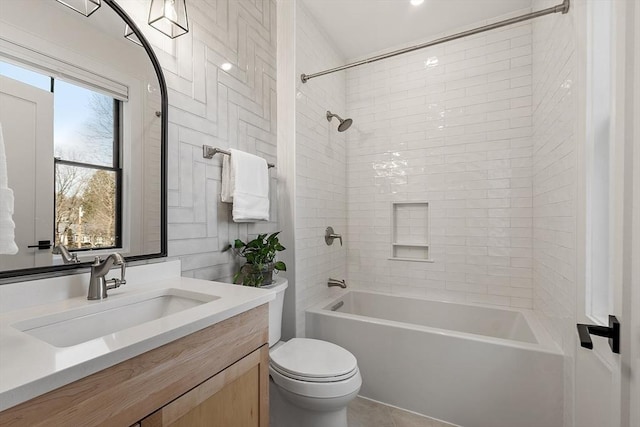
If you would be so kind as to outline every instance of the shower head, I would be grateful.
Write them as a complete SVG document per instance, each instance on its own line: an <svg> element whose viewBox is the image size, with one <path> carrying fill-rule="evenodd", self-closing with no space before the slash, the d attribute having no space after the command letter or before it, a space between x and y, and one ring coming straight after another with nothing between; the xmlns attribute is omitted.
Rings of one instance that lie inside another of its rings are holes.
<svg viewBox="0 0 640 427"><path fill-rule="evenodd" d="M345 119L339 118L341 117L336 114L334 114L329 111L326 112L326 117L328 121L331 121L333 117L336 117L340 122L338 129L339 132L343 132L347 130L352 124L353 120L349 118Z"/></svg>

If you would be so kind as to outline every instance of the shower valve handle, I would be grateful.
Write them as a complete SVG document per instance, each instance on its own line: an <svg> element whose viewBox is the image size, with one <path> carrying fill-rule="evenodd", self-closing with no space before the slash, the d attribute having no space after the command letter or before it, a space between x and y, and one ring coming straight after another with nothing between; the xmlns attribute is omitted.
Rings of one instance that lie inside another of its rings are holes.
<svg viewBox="0 0 640 427"><path fill-rule="evenodd" d="M325 243L328 245L332 245L335 238L339 239L341 247L343 244L342 237L340 234L336 234L331 226L328 226L325 232Z"/></svg>
<svg viewBox="0 0 640 427"><path fill-rule="evenodd" d="M333 240L334 239L339 239L341 247L343 245L342 236L339 234L331 234L330 233L329 238Z"/></svg>

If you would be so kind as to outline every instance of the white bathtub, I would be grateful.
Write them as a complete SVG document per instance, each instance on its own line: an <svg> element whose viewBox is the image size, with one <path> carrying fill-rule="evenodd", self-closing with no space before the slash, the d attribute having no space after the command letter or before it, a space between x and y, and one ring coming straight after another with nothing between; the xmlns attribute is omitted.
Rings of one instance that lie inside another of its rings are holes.
<svg viewBox="0 0 640 427"><path fill-rule="evenodd" d="M563 418L563 356L530 311L443 302L417 298L409 298L374 292L350 291L341 297L319 304L306 312L307 336L333 342L349 350L356 356L363 379L362 396L466 427L561 427Z"/></svg>

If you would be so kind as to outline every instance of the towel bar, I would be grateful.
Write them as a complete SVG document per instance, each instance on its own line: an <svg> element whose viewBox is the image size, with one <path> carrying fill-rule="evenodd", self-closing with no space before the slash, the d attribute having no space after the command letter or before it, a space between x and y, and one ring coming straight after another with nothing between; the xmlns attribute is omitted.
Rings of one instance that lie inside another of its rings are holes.
<svg viewBox="0 0 640 427"><path fill-rule="evenodd" d="M203 145L203 158L211 159L214 155L219 153L224 155L228 155L232 154L229 151L221 149L216 147L212 147L207 145ZM270 168L274 168L276 166L275 165L271 163L267 163L269 169Z"/></svg>

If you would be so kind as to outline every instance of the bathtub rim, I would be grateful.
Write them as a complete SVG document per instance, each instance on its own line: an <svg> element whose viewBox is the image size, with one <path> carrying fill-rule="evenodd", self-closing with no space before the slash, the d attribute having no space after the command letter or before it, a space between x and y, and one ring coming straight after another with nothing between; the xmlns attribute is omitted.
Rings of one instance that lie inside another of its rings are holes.
<svg viewBox="0 0 640 427"><path fill-rule="evenodd" d="M307 308L304 312L360 321L372 324L389 326L395 328L407 329L417 331L421 331L484 343L504 345L531 351L536 351L563 356L563 352L560 347L546 330L534 311L529 309L456 301L434 298L418 295L400 294L356 288L352 288L345 291L341 291L339 295L330 296ZM397 297L434 302L508 311L522 314L538 342L532 343L483 335L403 322L376 318L367 316L330 310L330 308L351 292L372 294L391 297Z"/></svg>

